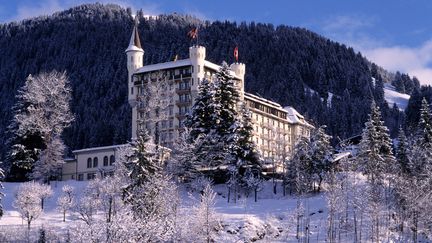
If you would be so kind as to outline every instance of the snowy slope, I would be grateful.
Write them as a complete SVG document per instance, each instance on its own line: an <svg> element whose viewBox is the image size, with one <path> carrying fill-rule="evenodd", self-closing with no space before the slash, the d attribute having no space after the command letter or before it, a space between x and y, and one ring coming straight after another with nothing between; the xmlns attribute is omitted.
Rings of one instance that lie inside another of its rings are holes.
<svg viewBox="0 0 432 243"><path fill-rule="evenodd" d="M392 106L396 103L400 110L405 110L407 106L410 95L400 93L395 90L394 86L393 86L390 84L386 83L385 85L384 83L384 93L385 99L388 103L390 107L394 107Z"/></svg>

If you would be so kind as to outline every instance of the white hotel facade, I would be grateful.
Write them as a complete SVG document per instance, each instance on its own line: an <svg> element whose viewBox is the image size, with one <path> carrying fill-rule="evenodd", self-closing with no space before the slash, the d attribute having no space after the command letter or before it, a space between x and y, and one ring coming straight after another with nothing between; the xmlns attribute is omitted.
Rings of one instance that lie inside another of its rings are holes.
<svg viewBox="0 0 432 243"><path fill-rule="evenodd" d="M166 117L158 123L161 145L169 148L173 146L181 131L186 114L191 110L194 100L198 93L199 86L203 79L213 80L214 74L219 70L220 66L206 60L206 47L195 45L189 48L189 58L150 65L143 65L144 50L142 48L137 27L135 26L132 33L129 45L126 50L128 75L128 100L132 110L132 139L136 138L140 125L145 125L150 131L156 127L154 123L141 124L140 120L148 111L139 104L147 82L153 82L162 76L169 85L168 89L171 100ZM262 158L266 161L281 161L291 156L296 141L300 137L309 137L312 126L293 107L283 107L279 104L244 91L246 65L242 63L234 63L229 66L239 91L241 100L251 111L254 130L253 139ZM75 159L67 162L63 167L62 180L70 179L85 180L93 178L99 174L103 176L113 169L112 163L116 160L116 150L123 145L116 145L112 146L92 148L73 151Z"/></svg>

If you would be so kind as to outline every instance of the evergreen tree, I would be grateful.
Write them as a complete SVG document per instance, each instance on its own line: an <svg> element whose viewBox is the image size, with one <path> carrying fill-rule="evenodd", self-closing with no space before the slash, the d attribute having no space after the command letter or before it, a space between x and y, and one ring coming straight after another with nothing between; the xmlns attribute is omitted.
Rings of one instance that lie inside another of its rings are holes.
<svg viewBox="0 0 432 243"><path fill-rule="evenodd" d="M248 108L243 104L241 104L240 113L240 126L236 132L238 139L237 139L234 153L236 154L238 162L237 165L239 168L241 175L244 175L245 169L250 168L253 173L257 176L259 176L261 172L261 164L258 152L255 143L252 141L254 128L252 121L252 115Z"/></svg>
<svg viewBox="0 0 432 243"><path fill-rule="evenodd" d="M155 145L151 141L150 137L144 128L140 133L136 140L131 142L132 151L132 155L129 156L126 166L130 180L123 192L123 200L132 206L134 212L139 216L142 212L142 201L143 199L142 190L146 183L158 178L162 175L162 168L155 151L154 153Z"/></svg>
<svg viewBox="0 0 432 243"><path fill-rule="evenodd" d="M332 152L332 148L330 144L330 136L326 134L324 130L326 126L322 126L315 129L312 133L309 144L310 144L308 154L311 163L310 166L310 174L313 176L318 177L318 186L317 191L319 192L321 188L321 183L326 173L329 172L332 166L332 161L331 156Z"/></svg>
<svg viewBox="0 0 432 243"><path fill-rule="evenodd" d="M358 155L360 162L361 169L367 176L372 184L378 183L379 185L382 181L384 173L393 173L392 168L395 168L394 157L392 151L392 142L390 138L388 130L381 118L381 114L378 106L372 101L371 108L371 112L368 120L365 124L365 128L364 128L361 141L359 147Z"/></svg>
<svg viewBox="0 0 432 243"><path fill-rule="evenodd" d="M216 113L214 118L216 125L215 127L218 134L222 137L230 139L227 142L232 139L232 135L235 128L239 127L238 112L238 104L240 100L239 92L236 86L234 77L231 74L231 72L226 62L223 62L220 70L216 73L215 78L215 86L216 90L215 95L215 99L218 104L220 104L220 109L218 113Z"/></svg>
<svg viewBox="0 0 432 243"><path fill-rule="evenodd" d="M203 143L202 135L192 140L191 129L185 127L184 131L181 132L175 144L169 160L168 169L170 174L177 176L181 181L190 182L199 177L199 156L199 152Z"/></svg>
<svg viewBox="0 0 432 243"><path fill-rule="evenodd" d="M402 127L399 130L398 142L396 150L396 158L399 164L401 171L401 173L405 175L410 174L410 170L409 168L410 164L408 155L409 151L408 142Z"/></svg>
<svg viewBox="0 0 432 243"><path fill-rule="evenodd" d="M418 141L422 146L427 146L427 148L431 148L432 142L432 118L428 102L424 97L422 100L420 111L420 119L418 125L417 131Z"/></svg>
<svg viewBox="0 0 432 243"><path fill-rule="evenodd" d="M432 168L432 117L427 100L423 97L422 104L420 110L420 117L417 129L414 143L412 146L410 154L410 167L411 173L415 176L420 179L426 179L430 177L430 173L429 173Z"/></svg>
<svg viewBox="0 0 432 243"><path fill-rule="evenodd" d="M294 148L293 155L290 160L287 160L287 164L286 166L287 170L285 175L286 179L286 186L289 187L290 191L298 194L302 194L308 192L311 188L312 181L310 173L311 160L309 156L310 144L308 139L301 137L297 142Z"/></svg>
<svg viewBox="0 0 432 243"><path fill-rule="evenodd" d="M195 100L190 114L187 115L187 119L185 121L185 125L190 128L190 139L193 140L197 138L201 134L209 134L212 127L214 127L215 122L214 118L216 113L220 110L218 106L215 101L215 91L214 83L209 81L208 79L204 79L199 86L198 94Z"/></svg>

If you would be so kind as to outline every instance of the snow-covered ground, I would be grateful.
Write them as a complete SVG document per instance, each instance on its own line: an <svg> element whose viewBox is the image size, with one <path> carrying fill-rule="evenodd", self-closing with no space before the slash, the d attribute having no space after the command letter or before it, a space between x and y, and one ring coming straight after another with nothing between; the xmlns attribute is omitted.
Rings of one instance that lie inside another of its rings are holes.
<svg viewBox="0 0 432 243"><path fill-rule="evenodd" d="M385 99L388 103L390 107L393 107L394 104L397 103L396 104L400 110L405 110L407 106L410 95L406 94L403 94L396 91L394 86L390 85L392 84L385 83L384 86L384 93Z"/></svg>
<svg viewBox="0 0 432 243"><path fill-rule="evenodd" d="M278 192L275 196L272 191L272 183L267 181L262 191L259 192L258 202L254 202L253 195L248 198L239 198L236 203L231 202L227 203L226 195L227 191L225 185L217 185L213 188L218 195L216 199L215 209L217 214L217 218L221 219L223 228L218 234L217 242L235 242L240 241L244 242L260 240L264 242L298 242L295 238L296 228L296 211L297 199L292 196L282 196L280 182L277 188ZM56 210L56 204L58 196L60 195L62 186L66 184L71 185L76 189L77 195L85 188L87 182L68 181L66 182L52 182L52 188L54 192L53 196L46 201L44 212L38 219L33 222L31 227L36 231L41 227L57 231L66 231L74 222L78 221L78 216L74 214L67 214L66 222L62 222L62 214ZM302 199L306 214L310 216L310 232L309 236L312 242L317 241L324 241L326 236L325 229L325 223L327 218L324 194L317 194L313 196L308 196ZM19 229L25 233L26 225L21 218L18 212L13 206L14 196L19 183L4 183L3 193L6 193L3 202L5 212L4 216L0 219L0 232L10 229ZM188 210L193 202L184 188L180 193L182 198L183 210Z"/></svg>

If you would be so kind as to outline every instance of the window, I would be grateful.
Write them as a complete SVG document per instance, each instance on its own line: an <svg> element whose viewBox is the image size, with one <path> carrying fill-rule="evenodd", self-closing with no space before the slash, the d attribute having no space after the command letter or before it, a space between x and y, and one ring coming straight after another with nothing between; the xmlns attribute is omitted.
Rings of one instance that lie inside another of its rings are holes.
<svg viewBox="0 0 432 243"><path fill-rule="evenodd" d="M88 158L87 161L87 168L91 168L92 166L92 162L91 158Z"/></svg>
<svg viewBox="0 0 432 243"><path fill-rule="evenodd" d="M180 106L179 109L180 113L179 111L180 115L186 115L189 111L189 107L184 106Z"/></svg>
<svg viewBox="0 0 432 243"><path fill-rule="evenodd" d="M78 181L83 181L83 174L78 174Z"/></svg>
<svg viewBox="0 0 432 243"><path fill-rule="evenodd" d="M131 87L131 94L133 94L133 87Z"/></svg>
<svg viewBox="0 0 432 243"><path fill-rule="evenodd" d="M169 127L172 128L173 126L173 119L170 119L169 122Z"/></svg>
<svg viewBox="0 0 432 243"><path fill-rule="evenodd" d="M93 167L98 167L98 158L96 157L94 157L93 162Z"/></svg>
<svg viewBox="0 0 432 243"><path fill-rule="evenodd" d="M115 159L114 155L111 155L110 158L110 165L113 165L115 161Z"/></svg>
<svg viewBox="0 0 432 243"><path fill-rule="evenodd" d="M103 166L108 166L108 157L106 156L104 156L103 161Z"/></svg>
<svg viewBox="0 0 432 243"><path fill-rule="evenodd" d="M96 174L94 173L87 173L87 180L92 180L96 178Z"/></svg>

